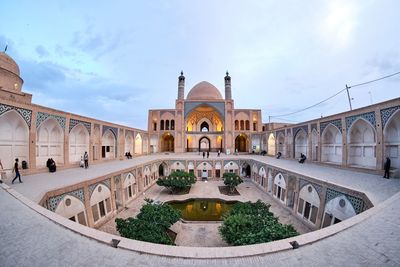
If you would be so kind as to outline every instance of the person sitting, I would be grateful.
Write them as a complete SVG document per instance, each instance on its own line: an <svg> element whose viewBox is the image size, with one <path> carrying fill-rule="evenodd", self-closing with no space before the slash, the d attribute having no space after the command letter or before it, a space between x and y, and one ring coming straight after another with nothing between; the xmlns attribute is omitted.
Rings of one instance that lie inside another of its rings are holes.
<svg viewBox="0 0 400 267"><path fill-rule="evenodd" d="M276 158L279 159L281 159L279 158L283 155L281 154L283 153L279 152L276 154Z"/></svg>
<svg viewBox="0 0 400 267"><path fill-rule="evenodd" d="M49 158L46 163L47 168L48 166L49 172L56 172L56 165L55 161L51 158Z"/></svg>
<svg viewBox="0 0 400 267"><path fill-rule="evenodd" d="M302 153L301 152L301 156L299 160L299 163L303 164L306 160L307 159L305 155Z"/></svg>
<svg viewBox="0 0 400 267"><path fill-rule="evenodd" d="M81 157L81 161L80 159L79 167L83 168L84 166L84 161L82 155Z"/></svg>
<svg viewBox="0 0 400 267"><path fill-rule="evenodd" d="M128 152L127 156L128 154L128 159L132 159L132 156L130 152Z"/></svg>
<svg viewBox="0 0 400 267"><path fill-rule="evenodd" d="M267 154L266 150L262 150L261 155L264 156Z"/></svg>

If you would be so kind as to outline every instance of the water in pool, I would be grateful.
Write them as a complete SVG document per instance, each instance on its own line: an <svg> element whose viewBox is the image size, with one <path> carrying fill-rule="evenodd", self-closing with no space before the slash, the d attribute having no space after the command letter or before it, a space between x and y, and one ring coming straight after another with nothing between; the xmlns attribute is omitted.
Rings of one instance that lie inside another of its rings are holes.
<svg viewBox="0 0 400 267"><path fill-rule="evenodd" d="M172 201L167 203L172 206L172 207L181 211L183 219L189 221L218 221L222 220L222 216L231 209L231 207L238 201L226 201L219 199L190 199L183 201Z"/></svg>

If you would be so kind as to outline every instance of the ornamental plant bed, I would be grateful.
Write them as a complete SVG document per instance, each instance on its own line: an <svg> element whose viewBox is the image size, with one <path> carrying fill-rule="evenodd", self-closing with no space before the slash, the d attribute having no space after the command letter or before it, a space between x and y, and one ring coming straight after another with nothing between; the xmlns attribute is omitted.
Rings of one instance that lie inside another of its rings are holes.
<svg viewBox="0 0 400 267"><path fill-rule="evenodd" d="M233 190L228 186L218 186L220 193L226 195L231 196L240 195L240 194L236 189L235 187Z"/></svg>

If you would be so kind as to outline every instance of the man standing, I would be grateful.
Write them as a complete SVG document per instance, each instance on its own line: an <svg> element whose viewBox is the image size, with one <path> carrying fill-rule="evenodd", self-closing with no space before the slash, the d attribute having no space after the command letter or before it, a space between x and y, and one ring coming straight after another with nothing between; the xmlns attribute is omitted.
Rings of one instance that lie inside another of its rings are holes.
<svg viewBox="0 0 400 267"><path fill-rule="evenodd" d="M389 157L386 157L386 160L384 164L384 168L385 172L383 178L385 178L389 179L390 173L391 161Z"/></svg>
<svg viewBox="0 0 400 267"><path fill-rule="evenodd" d="M84 155L84 159L85 169L88 168L88 160L89 160L87 151L85 151Z"/></svg>
<svg viewBox="0 0 400 267"><path fill-rule="evenodd" d="M12 181L12 185L16 179L19 178L19 182L22 183L21 178L21 176L19 172L18 162L18 158L15 159L14 169L13 169L16 175L14 179Z"/></svg>

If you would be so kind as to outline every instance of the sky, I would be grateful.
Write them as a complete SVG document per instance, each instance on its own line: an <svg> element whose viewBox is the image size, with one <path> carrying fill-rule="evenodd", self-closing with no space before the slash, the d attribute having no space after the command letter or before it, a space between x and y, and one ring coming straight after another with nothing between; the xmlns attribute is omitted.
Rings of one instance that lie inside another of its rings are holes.
<svg viewBox="0 0 400 267"><path fill-rule="evenodd" d="M395 0L299 1L295 0L275 1L173 1L45 1L1 0L0 5L1 14L0 33L0 51L8 44L7 54L14 58L19 65L24 82L23 91L33 94L33 103L98 119L147 130L148 109L174 108L179 74L182 69L186 78L185 96L196 83L204 80L214 84L224 96L224 77L227 70L232 78L232 94L236 108L253 108L262 110L263 122L273 121L290 122L300 122L349 110L349 103L345 92L314 108L290 116L274 117L311 106L343 89L346 84L352 85L395 73L400 71L400 1ZM378 82L350 89L353 109L395 98L400 96L400 74Z"/></svg>

